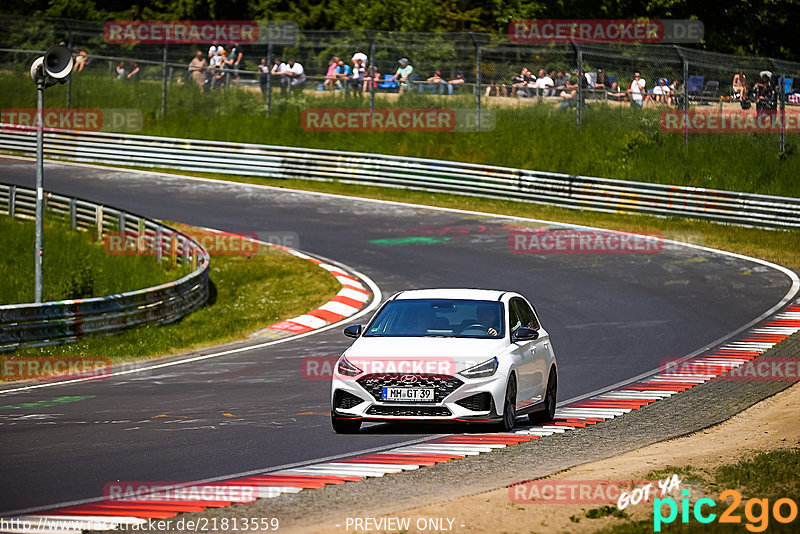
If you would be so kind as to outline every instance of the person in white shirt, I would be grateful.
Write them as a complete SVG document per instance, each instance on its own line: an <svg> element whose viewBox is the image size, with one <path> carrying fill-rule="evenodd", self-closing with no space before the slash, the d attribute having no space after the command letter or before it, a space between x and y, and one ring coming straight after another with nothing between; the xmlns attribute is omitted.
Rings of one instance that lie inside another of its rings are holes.
<svg viewBox="0 0 800 534"><path fill-rule="evenodd" d="M355 61L360 59L363 66L366 67L368 64L368 56L362 52L358 51L353 55L351 59L351 63L355 63Z"/></svg>
<svg viewBox="0 0 800 534"><path fill-rule="evenodd" d="M301 90L306 80L306 76L302 65L293 59L288 59L286 66L286 70L281 80L282 85L282 89L287 87L291 90Z"/></svg>
<svg viewBox="0 0 800 534"><path fill-rule="evenodd" d="M634 79L628 87L628 94L631 100L631 107L635 107L641 110L643 103L643 97L645 90L646 83L644 79L642 79L639 72L635 72Z"/></svg>
<svg viewBox="0 0 800 534"><path fill-rule="evenodd" d="M553 79L546 73L545 69L539 69L539 73L537 78L533 85L533 88L536 89L536 94L540 96L550 96L554 83Z"/></svg>

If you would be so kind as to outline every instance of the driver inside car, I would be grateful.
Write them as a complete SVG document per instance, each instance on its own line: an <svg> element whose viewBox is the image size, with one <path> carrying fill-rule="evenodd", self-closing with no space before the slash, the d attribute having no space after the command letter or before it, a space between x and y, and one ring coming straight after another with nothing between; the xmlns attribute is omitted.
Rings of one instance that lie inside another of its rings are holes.
<svg viewBox="0 0 800 534"><path fill-rule="evenodd" d="M477 311L478 321L481 325L487 329L487 334L493 336L498 336L498 329L500 325L499 318L495 307L491 306L479 306Z"/></svg>

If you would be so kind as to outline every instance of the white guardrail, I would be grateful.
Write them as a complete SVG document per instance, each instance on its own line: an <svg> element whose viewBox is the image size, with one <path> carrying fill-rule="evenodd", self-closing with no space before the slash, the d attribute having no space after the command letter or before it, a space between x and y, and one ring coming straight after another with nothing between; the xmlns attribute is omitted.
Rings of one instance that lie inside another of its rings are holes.
<svg viewBox="0 0 800 534"><path fill-rule="evenodd" d="M46 131L44 152L47 158L86 162L277 178L317 180L429 191L531 202L565 207L617 213L634 213L704 219L723 223L772 228L800 228L800 198L782 197L681 186L675 186L561 174L493 166L375 154L213 141L74 131ZM5 125L0 134L0 150L35 155L35 132Z"/></svg>
<svg viewBox="0 0 800 534"><path fill-rule="evenodd" d="M22 346L30 347L64 343L75 341L88 334L109 334L140 325L164 324L176 321L203 305L208 297L208 285L209 253L196 241L185 234L153 220L92 202L47 192L44 197L48 217L54 216L68 221L73 229L81 228L96 234L98 240L110 232L125 232L119 235L143 236L154 245L154 261L161 262L165 258L192 266L192 272L178 280L157 286L108 296L39 303L0 305L0 352L14 350ZM0 212L19 218L33 218L35 214L35 190L7 184L0 184Z"/></svg>

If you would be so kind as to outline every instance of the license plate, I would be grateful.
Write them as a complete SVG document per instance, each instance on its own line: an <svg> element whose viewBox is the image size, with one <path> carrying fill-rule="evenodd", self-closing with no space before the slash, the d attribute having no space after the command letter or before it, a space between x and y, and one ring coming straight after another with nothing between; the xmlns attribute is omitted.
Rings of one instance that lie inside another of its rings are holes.
<svg viewBox="0 0 800 534"><path fill-rule="evenodd" d="M384 387L382 390L382 399L389 401L405 401L428 402L434 402L434 388L410 388Z"/></svg>

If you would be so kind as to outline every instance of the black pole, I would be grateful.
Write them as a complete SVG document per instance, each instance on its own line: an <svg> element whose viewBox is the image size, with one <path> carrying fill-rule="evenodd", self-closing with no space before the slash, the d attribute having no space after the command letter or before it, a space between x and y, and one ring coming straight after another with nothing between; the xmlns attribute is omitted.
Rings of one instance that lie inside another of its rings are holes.
<svg viewBox="0 0 800 534"><path fill-rule="evenodd" d="M583 99L582 78L585 79L585 76L582 70L582 50L576 46L577 52L577 98L578 98L576 107L577 113L577 129L580 130L582 122L582 107Z"/></svg>
<svg viewBox="0 0 800 534"><path fill-rule="evenodd" d="M67 82L67 101L66 106L68 109L71 108L71 102L72 82L72 78L73 77L69 76ZM71 54L73 50L73 34L70 29L68 36L68 47Z"/></svg>
<svg viewBox="0 0 800 534"><path fill-rule="evenodd" d="M369 34L370 44L370 55L369 59L370 63L370 78L369 82L370 94L370 114L374 113L375 91L374 93L375 86L374 80L375 68L375 57L376 51L374 35L371 31Z"/></svg>

